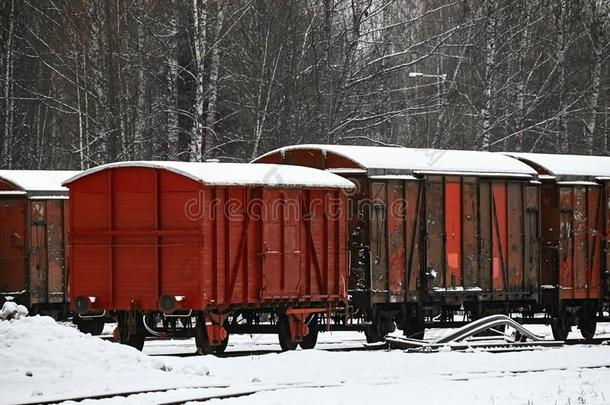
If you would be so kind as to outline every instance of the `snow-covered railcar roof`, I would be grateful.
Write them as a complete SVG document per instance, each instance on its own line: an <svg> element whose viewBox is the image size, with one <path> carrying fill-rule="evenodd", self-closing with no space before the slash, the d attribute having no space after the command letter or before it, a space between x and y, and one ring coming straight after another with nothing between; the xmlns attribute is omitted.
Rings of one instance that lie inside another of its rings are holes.
<svg viewBox="0 0 610 405"><path fill-rule="evenodd" d="M387 175L374 175L370 176L371 179L376 180L404 180L413 181L420 180L414 176L408 175L407 175L385 174Z"/></svg>
<svg viewBox="0 0 610 405"><path fill-rule="evenodd" d="M370 170L378 169L407 171L418 174L437 173L475 174L482 176L505 176L528 177L535 176L537 172L527 165L509 157L487 152L475 151L431 149L424 149L392 147L338 145L305 144L285 147L269 152L258 159L277 153L283 153L295 150L319 150L325 153L333 153L351 161L363 169Z"/></svg>
<svg viewBox="0 0 610 405"><path fill-rule="evenodd" d="M589 178L602 179L610 176L610 156L604 156L546 154L536 153L518 153L508 152L504 154L515 158L539 168L546 172L541 174L546 174L557 177L572 178Z"/></svg>
<svg viewBox="0 0 610 405"><path fill-rule="evenodd" d="M211 163L164 161L128 161L102 165L82 172L67 180L62 184L67 185L85 176L107 169L127 167L140 167L162 169L176 173L208 185L219 186L261 186L281 188L305 187L314 188L334 188L349 189L354 188L353 183L339 176L329 172L305 167L271 164L223 163Z"/></svg>
<svg viewBox="0 0 610 405"><path fill-rule="evenodd" d="M67 195L68 189L62 185L64 181L80 173L79 171L53 170L0 170L0 180L10 183L23 192L30 196L33 195L48 195L56 197Z"/></svg>

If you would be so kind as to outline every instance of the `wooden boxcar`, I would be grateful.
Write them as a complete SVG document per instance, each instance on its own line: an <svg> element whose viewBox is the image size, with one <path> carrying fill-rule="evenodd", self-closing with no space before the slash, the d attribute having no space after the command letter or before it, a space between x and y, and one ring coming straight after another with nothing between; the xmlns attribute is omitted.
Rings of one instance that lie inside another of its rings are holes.
<svg viewBox="0 0 610 405"><path fill-rule="evenodd" d="M86 171L65 183L70 190L71 282L71 296L76 312L88 314L110 311L118 318L120 339L125 343L142 348L145 329L153 333L171 333L176 327L176 319L189 329L190 322L197 320L194 329L199 350L205 352L225 349L227 336L227 318L250 318L269 311L277 318L280 339L283 349L294 349L299 341L304 348L314 345L318 324L305 326L305 321L345 301L347 296L347 258L346 191L354 187L349 181L327 172L293 166L216 163L160 162L122 162L102 166Z"/></svg>
<svg viewBox="0 0 610 405"><path fill-rule="evenodd" d="M476 318L494 312L509 312L512 308L535 307L537 298L539 258L538 184L535 180L536 172L530 167L509 157L482 152L334 145L302 145L282 148L261 156L254 162L301 165L339 173L357 185L356 191L349 199L351 210L349 229L351 254L350 293L355 316L363 315L370 325L366 330L368 340L377 340L392 330L395 322L409 336L422 336L425 316L450 320L454 310L464 309Z"/></svg>
<svg viewBox="0 0 610 405"><path fill-rule="evenodd" d="M0 170L0 302L9 297L26 306L34 314L45 314L60 318L67 317L67 289L68 271L65 247L66 236L64 227L68 204L68 190L61 185L63 181L79 172L68 171Z"/></svg>
<svg viewBox="0 0 610 405"><path fill-rule="evenodd" d="M511 153L510 155L526 163L538 171L541 182L542 263L541 268L541 300L555 320L552 326L555 339L564 340L573 325L578 325L584 338L593 337L601 301L607 298L607 278L602 276L608 269L607 247L609 195L610 157L521 153Z"/></svg>

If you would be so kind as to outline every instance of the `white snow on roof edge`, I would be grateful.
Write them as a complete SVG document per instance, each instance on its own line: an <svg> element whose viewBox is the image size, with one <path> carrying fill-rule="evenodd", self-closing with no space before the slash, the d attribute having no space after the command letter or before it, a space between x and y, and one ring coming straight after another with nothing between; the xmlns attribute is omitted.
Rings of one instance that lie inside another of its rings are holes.
<svg viewBox="0 0 610 405"><path fill-rule="evenodd" d="M80 173L79 171L55 170L0 170L0 179L8 182L26 192L35 192L68 193L68 189L63 186L63 181Z"/></svg>
<svg viewBox="0 0 610 405"><path fill-rule="evenodd" d="M610 156L581 155L561 154L527 153L515 152L501 152L501 154L517 159L524 162L540 166L550 173L551 176L555 176L577 178L590 178L601 179L605 177L610 177Z"/></svg>
<svg viewBox="0 0 610 405"><path fill-rule="evenodd" d="M332 173L312 168L288 165L236 163L183 162L169 161L127 161L101 165L78 174L66 180L63 184L67 185L83 177L108 169L124 167L136 167L153 168L167 170L184 176L207 185L218 186L229 186L233 185L294 188L299 187L353 189L354 185L352 182Z"/></svg>
<svg viewBox="0 0 610 405"><path fill-rule="evenodd" d="M484 175L490 173L498 176L527 177L536 177L536 171L526 164L516 159L489 152L476 151L412 148L372 146L305 144L284 147L268 152L257 158L254 162L276 153L283 153L295 150L305 150L310 149L333 153L353 162L364 169L400 170L415 173L455 173L477 175Z"/></svg>

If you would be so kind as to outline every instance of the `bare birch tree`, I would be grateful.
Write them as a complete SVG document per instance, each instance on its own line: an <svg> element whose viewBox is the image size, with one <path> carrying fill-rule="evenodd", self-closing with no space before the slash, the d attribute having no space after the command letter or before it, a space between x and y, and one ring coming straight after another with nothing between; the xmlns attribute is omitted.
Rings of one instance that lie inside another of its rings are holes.
<svg viewBox="0 0 610 405"><path fill-rule="evenodd" d="M610 123L609 9L607 0L308 0L297 1L203 0L152 2L145 0L0 1L0 166L16 168L85 168L119 159L176 159L200 161L210 157L244 162L270 149L287 144L319 142L499 150L554 151L565 153L609 153Z"/></svg>
<svg viewBox="0 0 610 405"><path fill-rule="evenodd" d="M196 81L194 110L193 129L191 135L191 160L198 161L202 160L205 147L204 142L203 121L203 117L205 101L205 60L207 49L207 12L208 0L193 0L192 6L193 20L194 48L196 72Z"/></svg>

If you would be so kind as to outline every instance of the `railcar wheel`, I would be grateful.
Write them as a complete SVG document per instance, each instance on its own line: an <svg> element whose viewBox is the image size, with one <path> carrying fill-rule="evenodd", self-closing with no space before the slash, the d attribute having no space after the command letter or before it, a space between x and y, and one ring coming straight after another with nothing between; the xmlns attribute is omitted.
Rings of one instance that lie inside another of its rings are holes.
<svg viewBox="0 0 610 405"><path fill-rule="evenodd" d="M596 326L596 316L595 311L582 310L581 316L579 318L578 327L580 330L582 337L586 339L591 339L595 336Z"/></svg>
<svg viewBox="0 0 610 405"><path fill-rule="evenodd" d="M144 344L145 340L145 336L144 332L140 331L139 331L134 334L129 335L126 339L121 339L121 343L124 344L128 345L140 351L144 350L143 349Z"/></svg>
<svg viewBox="0 0 610 405"><path fill-rule="evenodd" d="M567 321L565 315L563 315L556 319L555 319L551 326L553 336L556 341L565 341L568 335L571 330L571 327Z"/></svg>
<svg viewBox="0 0 610 405"><path fill-rule="evenodd" d="M302 341L299 344L302 349L314 349L317 342L319 330L319 319L318 314L310 314L306 321L309 331L307 335L303 337Z"/></svg>
<svg viewBox="0 0 610 405"><path fill-rule="evenodd" d="M81 318L76 315L75 315L73 319L73 322L79 331L84 334L92 334L91 329L92 329L91 322L88 321Z"/></svg>
<svg viewBox="0 0 610 405"><path fill-rule="evenodd" d="M425 320L421 308L415 305L406 305L401 307L401 311L396 319L399 329L402 329L403 333L406 338L417 339L423 339L425 331Z"/></svg>
<svg viewBox="0 0 610 405"><path fill-rule="evenodd" d="M378 313L373 319L374 319L365 329L365 335L368 343L374 343L384 341L385 336L395 331L396 330L396 326L392 318L386 314L382 314Z"/></svg>
<svg viewBox="0 0 610 405"><path fill-rule="evenodd" d="M130 346L140 351L142 351L144 345L146 334L141 313L135 312L137 313L121 313L117 315L117 318L119 330L119 337L120 343Z"/></svg>
<svg viewBox="0 0 610 405"><path fill-rule="evenodd" d="M203 317L197 317L197 320L195 328L195 337L197 349L197 353L205 355L223 353L226 349L228 345L229 337L228 332L226 337L223 339L219 345L212 345L209 338L205 321Z"/></svg>
<svg viewBox="0 0 610 405"><path fill-rule="evenodd" d="M83 333L88 333L94 336L100 335L103 331L105 325L105 321L104 317L100 317L90 318L85 319L75 315L73 322L77 327L77 329Z"/></svg>
<svg viewBox="0 0 610 405"><path fill-rule="evenodd" d="M195 338L197 350L197 353L206 355L209 354L214 354L210 343L204 318L198 315L195 328Z"/></svg>
<svg viewBox="0 0 610 405"><path fill-rule="evenodd" d="M367 343L371 344L379 342L383 340L383 338L379 332L378 333L378 328L374 325L376 324L371 324L366 327L364 331Z"/></svg>
<svg viewBox="0 0 610 405"><path fill-rule="evenodd" d="M221 341L221 343L217 346L212 349L214 354L220 353L224 353L228 345L229 337L228 333L227 336L227 337Z"/></svg>
<svg viewBox="0 0 610 405"><path fill-rule="evenodd" d="M424 339L425 331L425 324L421 323L417 323L419 324L408 324L404 329L404 334L407 338L423 340Z"/></svg>
<svg viewBox="0 0 610 405"><path fill-rule="evenodd" d="M292 338L290 330L290 323L287 315L281 313L278 317L278 335L279 341L282 351L291 351L296 349L298 345L298 342L295 342Z"/></svg>
<svg viewBox="0 0 610 405"><path fill-rule="evenodd" d="M97 317L92 320L93 322L92 331L92 335L97 336L101 335L103 331L105 325L105 321L104 317Z"/></svg>

